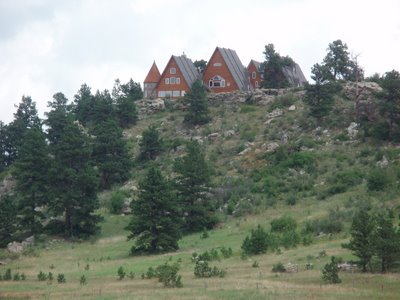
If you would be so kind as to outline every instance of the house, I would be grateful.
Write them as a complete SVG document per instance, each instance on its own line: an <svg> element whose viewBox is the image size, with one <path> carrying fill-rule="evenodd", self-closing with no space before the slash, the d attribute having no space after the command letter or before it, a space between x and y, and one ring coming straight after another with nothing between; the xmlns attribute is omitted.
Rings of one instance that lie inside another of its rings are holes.
<svg viewBox="0 0 400 300"><path fill-rule="evenodd" d="M262 86L263 74L262 64L261 63L254 60L251 60L247 68L247 69L249 76L249 82L252 89L260 88Z"/></svg>
<svg viewBox="0 0 400 300"><path fill-rule="evenodd" d="M299 87L304 86L307 82L307 81L300 67L296 62L293 66L284 67L283 70L282 70L286 78L291 86L295 87Z"/></svg>
<svg viewBox="0 0 400 300"><path fill-rule="evenodd" d="M154 89L155 95L160 98L168 97L173 98L177 98L182 97L189 91L192 84L196 79L200 79L201 76L197 69L189 58L186 57L186 55L176 56L172 55L158 81Z"/></svg>
<svg viewBox="0 0 400 300"><path fill-rule="evenodd" d="M230 92L238 90L245 91L249 90L250 87L246 68L244 67L235 51L230 49L216 47L216 48L209 61L203 73L203 83L208 89L216 93L225 92Z"/></svg>
<svg viewBox="0 0 400 300"><path fill-rule="evenodd" d="M153 94L155 88L160 79L161 75L155 61L154 61L152 66L149 71L144 81L143 89L144 93L144 98L149 98L154 95Z"/></svg>
<svg viewBox="0 0 400 300"><path fill-rule="evenodd" d="M292 66L287 66L282 68L283 73L288 82L290 86L295 87L299 87L304 86L307 81L299 65L296 63ZM252 89L258 88L262 87L262 82L264 78L264 68L263 64L254 60L251 60L247 68L249 75L249 81Z"/></svg>

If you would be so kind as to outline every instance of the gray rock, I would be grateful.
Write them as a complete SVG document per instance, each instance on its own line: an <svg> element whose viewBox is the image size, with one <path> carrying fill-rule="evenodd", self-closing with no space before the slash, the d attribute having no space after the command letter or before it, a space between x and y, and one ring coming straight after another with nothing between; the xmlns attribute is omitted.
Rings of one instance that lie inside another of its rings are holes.
<svg viewBox="0 0 400 300"><path fill-rule="evenodd" d="M358 129L357 131L358 124L354 122L351 122L351 123L347 129L348 135L350 138L354 139L357 135L358 133Z"/></svg>
<svg viewBox="0 0 400 300"><path fill-rule="evenodd" d="M20 243L15 241L13 242L8 243L7 248L8 252L12 253L13 254L17 254L22 253L23 249L24 251L24 246Z"/></svg>
<svg viewBox="0 0 400 300"><path fill-rule="evenodd" d="M288 109L290 111L295 111L296 110L296 106L295 105L291 105Z"/></svg>

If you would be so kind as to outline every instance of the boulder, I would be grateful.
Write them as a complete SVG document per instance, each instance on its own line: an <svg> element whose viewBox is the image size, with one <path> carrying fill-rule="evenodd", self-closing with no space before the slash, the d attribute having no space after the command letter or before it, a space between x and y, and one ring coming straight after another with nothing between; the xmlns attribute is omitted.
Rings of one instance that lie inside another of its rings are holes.
<svg viewBox="0 0 400 300"><path fill-rule="evenodd" d="M296 106L295 105L291 105L288 109L290 111L295 111L296 110Z"/></svg>
<svg viewBox="0 0 400 300"><path fill-rule="evenodd" d="M279 149L279 144L277 143L271 142L273 143L270 143L265 146L266 150L266 152L274 152L278 147Z"/></svg>
<svg viewBox="0 0 400 300"><path fill-rule="evenodd" d="M24 250L24 246L20 243L15 241L13 242L8 243L7 248L8 252L12 253L13 254L20 254Z"/></svg>
<svg viewBox="0 0 400 300"><path fill-rule="evenodd" d="M358 124L354 122L351 122L351 123L347 129L348 135L351 139L355 138L357 135L358 133L358 129L357 131Z"/></svg>

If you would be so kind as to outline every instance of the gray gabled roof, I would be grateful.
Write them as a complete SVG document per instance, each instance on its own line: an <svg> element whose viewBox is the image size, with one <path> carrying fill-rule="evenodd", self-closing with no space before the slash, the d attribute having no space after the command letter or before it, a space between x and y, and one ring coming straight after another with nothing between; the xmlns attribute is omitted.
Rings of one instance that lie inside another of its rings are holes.
<svg viewBox="0 0 400 300"><path fill-rule="evenodd" d="M249 64L249 66L252 62L255 66L256 68L259 72L262 72L262 64L259 62L252 59Z"/></svg>
<svg viewBox="0 0 400 300"><path fill-rule="evenodd" d="M300 67L296 62L295 65L292 67L284 67L282 70L287 80L289 81L290 85L297 87L304 86L304 85L307 81Z"/></svg>
<svg viewBox="0 0 400 300"><path fill-rule="evenodd" d="M246 68L244 67L235 51L234 50L225 48L217 47L223 58L228 67L228 68L232 75L240 90L248 90L249 86L248 81L248 77Z"/></svg>
<svg viewBox="0 0 400 300"><path fill-rule="evenodd" d="M175 60L179 68L182 73L185 80L189 87L191 87L194 81L200 78L201 76L197 69L194 65L191 59L187 58L186 55L178 56L176 56L172 55Z"/></svg>

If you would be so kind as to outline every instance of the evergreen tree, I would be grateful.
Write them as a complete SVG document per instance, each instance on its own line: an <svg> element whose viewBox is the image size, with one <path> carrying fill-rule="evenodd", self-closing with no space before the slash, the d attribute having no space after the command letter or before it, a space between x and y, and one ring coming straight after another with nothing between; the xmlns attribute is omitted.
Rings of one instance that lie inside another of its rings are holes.
<svg viewBox="0 0 400 300"><path fill-rule="evenodd" d="M126 85L121 85L118 79L115 82L112 94L115 104L116 108L116 115L119 121L120 127L126 128L137 123L138 117L138 113L134 101L142 98L143 94L141 90L140 85L132 81L132 78Z"/></svg>
<svg viewBox="0 0 400 300"><path fill-rule="evenodd" d="M19 200L19 210L22 215L21 223L22 227L29 230L31 234L37 234L41 232L41 223L44 216L40 209L37 208L46 204L48 199L48 175L50 167L50 161L48 149L44 134L40 128L33 127L27 130L20 148L18 158L14 165L13 176L16 180L16 190Z"/></svg>
<svg viewBox="0 0 400 300"><path fill-rule="evenodd" d="M392 141L394 131L399 128L400 120L400 73L394 70L386 73L381 81L381 85L383 89L383 91L377 94L379 100L378 104L382 118L386 122L388 126L388 139Z"/></svg>
<svg viewBox="0 0 400 300"><path fill-rule="evenodd" d="M10 242L15 241L15 234L18 229L18 224L19 222L17 218L18 214L17 202L14 197L12 197L9 195L3 195L0 199L0 247L5 247Z"/></svg>
<svg viewBox="0 0 400 300"><path fill-rule="evenodd" d="M310 115L315 118L316 118L318 123L321 124L324 117L328 115L331 111L333 107L334 103L334 95L339 92L341 88L339 84L331 83L322 84L318 83L313 85L306 84L306 92L303 102L308 106Z"/></svg>
<svg viewBox="0 0 400 300"><path fill-rule="evenodd" d="M374 250L373 235L375 231L375 221L369 213L365 208L358 211L353 218L352 224L350 229L351 237L349 244L344 244L343 247L351 250L353 254L359 258L359 262L362 268L363 273L367 271L367 265L369 265L372 258L374 254Z"/></svg>
<svg viewBox="0 0 400 300"><path fill-rule="evenodd" d="M183 211L184 220L183 229L187 232L193 232L200 231L204 229L211 229L216 222L213 206L211 201L206 194L209 189L210 179L210 168L206 162L204 154L197 141L192 141L187 144L186 150L186 154L184 157L176 159L174 166L174 170L178 173L176 180L176 182L180 204Z"/></svg>
<svg viewBox="0 0 400 300"><path fill-rule="evenodd" d="M23 138L27 129L35 127L37 128L41 127L41 121L38 114L35 103L30 96L23 96L21 102L18 107L16 113L14 113L14 120L7 126L8 160L10 165L17 157L19 148L23 142Z"/></svg>
<svg viewBox="0 0 400 300"><path fill-rule="evenodd" d="M1 120L0 123L0 173L6 169L9 165L10 164L9 157L9 145L7 127Z"/></svg>
<svg viewBox="0 0 400 300"><path fill-rule="evenodd" d="M205 88L201 80L197 80L193 82L193 83L189 92L185 95L184 100L188 105L188 110L184 118L184 122L194 125L202 125L208 123L211 119L208 108L208 104L207 93Z"/></svg>
<svg viewBox="0 0 400 300"><path fill-rule="evenodd" d="M360 80L363 76L363 70L358 66L356 62L351 59L350 56L347 45L340 40L336 40L329 44L327 51L328 52L321 64L315 64L312 68L311 74L314 74L310 77L318 83L322 84L328 82L339 80L348 80L355 81L357 76Z"/></svg>
<svg viewBox="0 0 400 300"><path fill-rule="evenodd" d="M83 84L77 93L74 97L73 112L75 114L75 118L82 124L86 126L92 121L93 117L93 108L95 104L95 99L91 92L91 88L87 85Z"/></svg>
<svg viewBox="0 0 400 300"><path fill-rule="evenodd" d="M327 283L334 284L341 283L341 280L338 275L339 269L338 270L337 260L333 255L331 258L331 262L325 265L325 266L322 271L322 279Z"/></svg>
<svg viewBox="0 0 400 300"><path fill-rule="evenodd" d="M397 259L400 257L400 234L398 230L394 226L392 217L389 213L385 214L381 213L377 215L376 221L377 227L373 238L375 247L376 254L381 261L381 269L382 273L388 271L395 261Z"/></svg>
<svg viewBox="0 0 400 300"><path fill-rule="evenodd" d="M245 255L255 255L265 253L270 245L270 239L268 235L260 225L259 226L258 224L257 229L252 229L251 232L250 236L246 236L246 237L243 242L241 247Z"/></svg>
<svg viewBox="0 0 400 300"><path fill-rule="evenodd" d="M98 181L97 174L92 164L91 158L92 150L92 142L84 130L79 124L75 122L66 98L60 92L54 96L54 101L48 104L53 109L47 114L48 138L53 159L52 168L50 174L51 191L52 201L48 204L55 215L64 215L64 232L66 237L79 236L86 236L94 233L99 229L96 225L101 218L94 214L94 210L98 208L97 189Z"/></svg>
<svg viewBox="0 0 400 300"><path fill-rule="evenodd" d="M162 152L163 146L163 141L161 138L157 129L154 125L150 125L144 132L143 130L142 138L139 145L140 145L140 156L139 158L144 160L155 159L160 152Z"/></svg>
<svg viewBox="0 0 400 300"><path fill-rule="evenodd" d="M122 130L112 118L96 124L90 132L95 138L93 153L93 158L98 168L100 175L100 186L103 188L108 188L113 184L122 182L129 178L129 171L132 165L128 148L127 141L124 139Z"/></svg>
<svg viewBox="0 0 400 300"><path fill-rule="evenodd" d="M293 67L296 63L289 56L283 57L278 53L276 52L273 44L269 44L265 46L265 51L263 52L265 56L265 60L263 64L264 74L262 85L265 88L282 88L289 87L289 82L284 74L283 69L286 67Z"/></svg>
<svg viewBox="0 0 400 300"><path fill-rule="evenodd" d="M181 238L179 216L177 212L177 204L171 190L170 185L162 175L158 168L151 166L145 178L140 182L139 187L140 193L137 200L132 202L132 206L133 214L132 219L128 228L131 232L129 239L135 239L135 244L131 250L132 254L148 253L153 254L163 252L174 251L178 249L178 240Z"/></svg>

